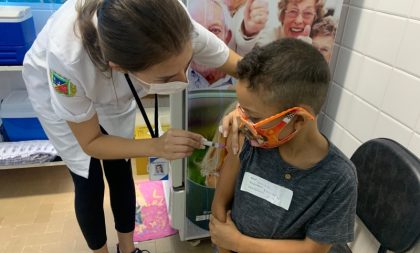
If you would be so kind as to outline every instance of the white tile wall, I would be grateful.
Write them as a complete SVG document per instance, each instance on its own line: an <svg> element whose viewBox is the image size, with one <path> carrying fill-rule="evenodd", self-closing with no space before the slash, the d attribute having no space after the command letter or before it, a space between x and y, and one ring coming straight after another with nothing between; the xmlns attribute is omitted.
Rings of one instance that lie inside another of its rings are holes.
<svg viewBox="0 0 420 253"><path fill-rule="evenodd" d="M404 146L407 147L414 133L412 129L408 128L389 116L383 113L380 113L379 117L372 136L374 138L383 138L383 137L392 139L398 142Z"/></svg>
<svg viewBox="0 0 420 253"><path fill-rule="evenodd" d="M420 20L420 1L416 1L418 0L414 1L411 11L410 17L416 19Z"/></svg>
<svg viewBox="0 0 420 253"><path fill-rule="evenodd" d="M333 50L333 54L329 64L331 73L334 73L335 71L335 67L337 66L336 61L337 63L340 47L338 45L334 45Z"/></svg>
<svg viewBox="0 0 420 253"><path fill-rule="evenodd" d="M334 74L333 79L336 83L345 88L349 91L354 92L357 88L359 76L364 59L363 55L356 52L342 47L339 52L337 63Z"/></svg>
<svg viewBox="0 0 420 253"><path fill-rule="evenodd" d="M361 7L367 9L375 9L376 6L378 2L378 0L351 0L349 1L351 5Z"/></svg>
<svg viewBox="0 0 420 253"><path fill-rule="evenodd" d="M388 14L376 13L370 31L370 38L366 50L367 55L390 64L394 64L396 59L399 48L407 21L402 18L393 16Z"/></svg>
<svg viewBox="0 0 420 253"><path fill-rule="evenodd" d="M356 150L362 143L347 131L344 131L342 138L338 146L345 155L350 158L353 155Z"/></svg>
<svg viewBox="0 0 420 253"><path fill-rule="evenodd" d="M353 95L349 92L341 87L333 83L330 88L328 97L328 101L326 109L326 113L329 117L333 119L343 126L347 126L348 118L347 112L350 111L353 100Z"/></svg>
<svg viewBox="0 0 420 253"><path fill-rule="evenodd" d="M397 66L402 69L419 77L420 77L420 66L419 62L420 58L420 43L412 43L418 39L420 32L420 21L412 20L407 23L407 26L402 40L401 47L397 59ZM418 11L420 12L420 7Z"/></svg>
<svg viewBox="0 0 420 253"><path fill-rule="evenodd" d="M344 129L338 124L333 120L326 115L324 115L322 123L322 127L321 131L326 135L329 136L330 141L334 144L337 145L341 143L342 137L344 133Z"/></svg>
<svg viewBox="0 0 420 253"><path fill-rule="evenodd" d="M386 65L379 62L370 58L366 58L361 66L360 77L358 83L356 94L368 102L372 104L377 107L381 105L386 89L388 85L392 69L389 65Z"/></svg>
<svg viewBox="0 0 420 253"><path fill-rule="evenodd" d="M420 158L420 0L346 0L342 15L341 22L345 22L341 40L337 37L336 44L340 48L333 77L334 82L329 92L325 114L320 127L321 131L349 157L361 144L367 140L379 137L391 138L402 144ZM354 242L350 244L354 252L363 253L376 253L379 245L375 239L359 221L356 227L356 237ZM410 251L410 253L420 253L420 243ZM338 30L343 29L341 23ZM343 18L347 10L347 15Z"/></svg>
<svg viewBox="0 0 420 253"><path fill-rule="evenodd" d="M342 44L347 47L354 49L360 52L366 52L366 49L371 36L371 29L373 21L375 17L375 12L369 10L352 7L350 7L348 12L342 40Z"/></svg>
<svg viewBox="0 0 420 253"><path fill-rule="evenodd" d="M365 102L359 98L355 97L350 111L347 113L349 118L348 117L347 129L352 135L362 142L369 140L373 134L376 122L379 115L379 110L371 105Z"/></svg>
<svg viewBox="0 0 420 253"><path fill-rule="evenodd" d="M419 1L417 0L400 0L396 1L384 0L379 0L379 1L376 5L376 9L377 11L381 11L387 13L394 14L400 16L408 16L409 13L413 3L413 1Z"/></svg>
<svg viewBox="0 0 420 253"><path fill-rule="evenodd" d="M336 40L337 43L340 43L342 39L344 28L346 21L348 10L348 5L344 6L343 7L341 10L339 25L337 29Z"/></svg>
<svg viewBox="0 0 420 253"><path fill-rule="evenodd" d="M390 83L389 84L383 100L382 107L383 111L389 114L402 123L413 129L415 125L420 114L420 79L417 78L407 73L398 70L394 70L391 75Z"/></svg>
<svg viewBox="0 0 420 253"><path fill-rule="evenodd" d="M320 128L322 125L322 123L324 119L325 113L321 111L317 116L316 121L317 119L317 125L319 129L320 129Z"/></svg>

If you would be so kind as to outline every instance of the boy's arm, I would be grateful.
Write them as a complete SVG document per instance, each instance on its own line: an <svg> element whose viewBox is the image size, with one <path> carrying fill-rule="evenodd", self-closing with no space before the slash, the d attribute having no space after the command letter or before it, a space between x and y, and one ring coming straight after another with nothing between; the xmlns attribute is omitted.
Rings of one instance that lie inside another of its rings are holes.
<svg viewBox="0 0 420 253"><path fill-rule="evenodd" d="M239 253L291 253L325 253L329 251L331 244L321 243L313 240L308 237L302 240L284 239L265 239L255 238L244 235L237 229L230 216L230 214L227 214L226 222L222 222L213 217L211 219L210 227L212 236L212 240L217 246L226 248Z"/></svg>
<svg viewBox="0 0 420 253"><path fill-rule="evenodd" d="M292 240L270 239L262 239L254 238L243 235L240 240L238 248L238 253L256 253L254 252L263 253L322 253L326 253L331 249L331 244L325 244L317 242L312 240L307 237L303 240Z"/></svg>
<svg viewBox="0 0 420 253"><path fill-rule="evenodd" d="M239 156L233 154L233 151L229 145L226 149L227 154L224 160L217 185L216 187L215 194L212 204L212 215L218 219L222 221L226 221L226 214L233 198L236 179L240 166ZM231 252L231 251L219 247L219 253L227 253Z"/></svg>
<svg viewBox="0 0 420 253"><path fill-rule="evenodd" d="M215 194L212 205L212 213L214 217L221 221L226 221L226 214L233 198L236 179L237 175L239 171L239 159L238 155L233 155L234 152L228 151L227 155L224 160L215 192Z"/></svg>

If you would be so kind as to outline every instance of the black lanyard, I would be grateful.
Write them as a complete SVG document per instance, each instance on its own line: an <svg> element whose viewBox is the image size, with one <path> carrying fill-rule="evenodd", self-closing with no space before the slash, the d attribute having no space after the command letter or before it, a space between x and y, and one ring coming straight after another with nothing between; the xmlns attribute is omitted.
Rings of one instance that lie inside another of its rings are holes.
<svg viewBox="0 0 420 253"><path fill-rule="evenodd" d="M139 108L142 114L143 118L152 137L152 138L156 138L159 137L158 120L158 96L159 95L155 94L155 111L154 115L155 131L153 131L153 129L151 125L145 110L137 93L129 76L126 72L124 75L127 82Z"/></svg>

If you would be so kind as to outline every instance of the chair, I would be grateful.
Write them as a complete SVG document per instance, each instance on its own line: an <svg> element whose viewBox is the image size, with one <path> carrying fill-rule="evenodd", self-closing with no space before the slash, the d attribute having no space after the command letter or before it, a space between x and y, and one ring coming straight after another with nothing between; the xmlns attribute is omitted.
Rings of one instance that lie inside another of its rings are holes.
<svg viewBox="0 0 420 253"><path fill-rule="evenodd" d="M358 177L358 190L357 215L380 244L379 253L384 253L390 250L399 253L405 252L411 249L416 243L420 236L420 160L408 150L396 142L389 139L379 138L368 141L360 146L355 152L351 158L357 169ZM334 246L333 252L351 252L349 248Z"/></svg>

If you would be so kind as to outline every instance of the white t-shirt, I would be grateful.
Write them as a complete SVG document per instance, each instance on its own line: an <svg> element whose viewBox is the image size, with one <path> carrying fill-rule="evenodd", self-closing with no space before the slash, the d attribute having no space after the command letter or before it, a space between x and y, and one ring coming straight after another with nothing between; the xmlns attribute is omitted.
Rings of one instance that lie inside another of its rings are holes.
<svg viewBox="0 0 420 253"><path fill-rule="evenodd" d="M109 134L129 138L133 137L135 107L133 96L122 72L112 71L112 77L108 77L109 73L105 74L99 71L95 66L84 49L80 38L75 32L75 23L77 16L75 7L77 0L68 0L63 6L54 13L38 36L32 47L28 52L24 61L23 75L31 101L45 128L52 127L46 130L50 140L57 148L61 157L65 160L70 169L77 174L87 177L90 158L83 152L73 136L69 137L62 136L52 125L57 124L67 124L63 121L80 122L87 121L97 114L101 125ZM193 21L194 31L192 36L193 52L193 61L212 67L219 67L225 63L229 54L229 48L218 38L199 24ZM145 93L139 85L136 89L139 96L143 97Z"/></svg>

